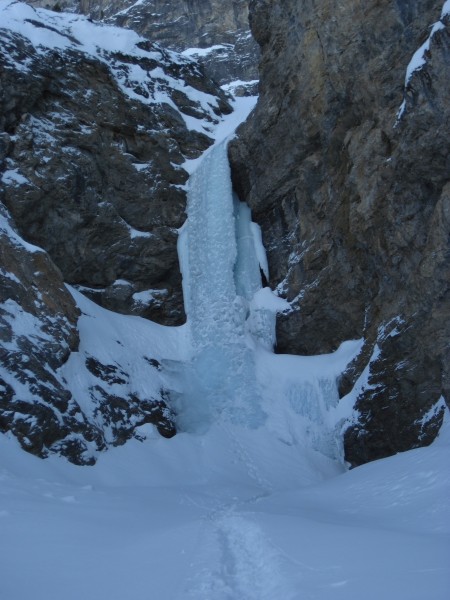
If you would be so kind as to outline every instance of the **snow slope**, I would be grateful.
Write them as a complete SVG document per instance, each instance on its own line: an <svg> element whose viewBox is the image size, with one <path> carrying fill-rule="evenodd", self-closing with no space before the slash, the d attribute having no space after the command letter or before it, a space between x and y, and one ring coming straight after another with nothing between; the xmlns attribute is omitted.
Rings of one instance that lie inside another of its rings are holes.
<svg viewBox="0 0 450 600"><path fill-rule="evenodd" d="M292 464L292 447L286 446L286 452L273 455L270 466L266 464L268 450L265 439L248 441L247 447L242 447L242 437L234 447L227 443L229 433L217 429L202 437L182 433L171 440L151 436L144 442L132 441L101 456L95 468L77 468L53 456L45 462L22 452L14 440L1 436L0 555L3 600L80 600L122 600L130 597L151 600L361 600L447 600L450 582L450 526L448 516L450 489L448 462L449 440L439 439L433 446L405 453L320 481L334 471L315 456L306 457L297 451L297 465Z"/></svg>
<svg viewBox="0 0 450 600"><path fill-rule="evenodd" d="M22 36L32 44L38 54L45 55L54 51L73 51L80 52L104 63L124 95L148 105L168 104L183 120L187 128L205 133L210 132L211 124L219 122L217 116L221 111L218 97L192 86L192 70L197 68L196 64L189 58L151 43L133 31L93 21L84 15L54 12L12 0L0 0L0 29L6 41L15 34ZM18 61L12 53L6 57L6 67L32 74L33 63L31 59ZM179 107L180 96L185 98ZM9 178L18 177L11 172Z"/></svg>

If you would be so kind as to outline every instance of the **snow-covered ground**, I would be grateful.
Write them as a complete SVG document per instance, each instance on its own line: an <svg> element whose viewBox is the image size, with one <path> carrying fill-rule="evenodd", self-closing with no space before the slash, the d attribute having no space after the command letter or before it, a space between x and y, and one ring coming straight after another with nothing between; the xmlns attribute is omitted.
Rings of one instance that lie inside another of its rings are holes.
<svg viewBox="0 0 450 600"><path fill-rule="evenodd" d="M448 600L450 586L450 525L449 518L450 476L448 461L450 436L442 437L431 446L378 461L346 473L314 452L305 453L300 446L279 443L276 448L267 433L263 436L213 427L206 435L181 434L170 440L150 435L145 442L132 441L101 456L96 467L75 467L56 457L44 461L25 454L14 440L0 436L0 529L1 599L6 600L117 600L132 599L153 600L361 600Z"/></svg>

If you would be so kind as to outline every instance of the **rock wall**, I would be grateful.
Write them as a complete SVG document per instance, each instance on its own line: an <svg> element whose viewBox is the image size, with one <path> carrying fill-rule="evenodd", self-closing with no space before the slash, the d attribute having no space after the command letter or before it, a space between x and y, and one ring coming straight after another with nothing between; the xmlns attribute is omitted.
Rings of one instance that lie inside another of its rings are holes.
<svg viewBox="0 0 450 600"><path fill-rule="evenodd" d="M137 428L146 423L153 423L162 435L169 437L175 434L173 416L166 403L164 389L139 397L130 384L129 365L119 354L113 364L105 363L104 353L98 357L95 348L81 349L78 325L80 311L64 283L60 272L43 250L24 241L15 229L7 212L0 204L0 432L15 436L23 449L43 458L54 451L76 464L94 464L97 453L110 445L120 445L131 437L139 435ZM76 374L70 379L86 381L86 393L71 394L68 370L69 360L76 363ZM158 362L151 357L143 357L141 368L143 377L155 379L155 373L159 368ZM137 353L132 359L140 360Z"/></svg>
<svg viewBox="0 0 450 600"><path fill-rule="evenodd" d="M195 158L212 143L207 130L222 113L231 111L225 94L190 60L159 48L133 33L107 29L82 17L37 10L16 2L2 4L0 16L0 432L15 436L25 450L45 458L50 452L60 453L76 464L93 464L97 452L139 435L139 426L152 422L163 436L175 435L174 417L168 408L160 364L147 340L136 349L137 341L121 342L128 328L114 320L81 314L64 283L71 283L102 306L123 313L140 315L169 325L184 321L184 313L177 250L178 229L184 221L186 173L181 166L186 158ZM84 318L92 323L84 329L84 343L79 322Z"/></svg>
<svg viewBox="0 0 450 600"><path fill-rule="evenodd" d="M258 47L250 33L248 19L248 0L180 0L176 2L169 2L165 0L145 0L145 2L133 5L119 12L115 11L109 15L108 21L133 29L151 40L157 41L164 46L179 51L189 48L208 49L208 52L197 52L196 56L209 76L221 84L236 80L254 80L258 78L257 67L259 56Z"/></svg>
<svg viewBox="0 0 450 600"><path fill-rule="evenodd" d="M268 255L271 285L290 300L291 310L278 320L278 351L307 354L333 351L345 339L365 337L364 349L340 382L342 396L356 402L353 420L345 425L345 453L352 466L433 441L443 417L443 398L449 400L450 319L449 264L450 196L449 165L450 113L448 66L450 58L449 15L441 15L443 2L434 0L337 2L333 0L250 1L251 29L262 50L260 100L250 120L242 127L230 150L236 191L252 207L254 219L260 223Z"/></svg>
<svg viewBox="0 0 450 600"><path fill-rule="evenodd" d="M31 5L72 12L80 12L95 20L100 20L136 31L151 41L159 43L165 47L181 52L189 48L199 50L193 54L203 67L207 75L223 85L235 80L253 81L258 78L257 66L259 58L259 49L250 32L248 20L248 0L141 0L137 2L130 0L28 0ZM242 89L242 93L255 92L256 85L249 90L247 86Z"/></svg>
<svg viewBox="0 0 450 600"><path fill-rule="evenodd" d="M48 48L44 53L22 36L3 30L0 40L0 59L4 66L0 75L0 170L3 174L1 196L22 235L29 241L45 249L61 271L66 282L78 286L103 306L121 312L137 314L165 324L183 323L184 313L177 250L178 229L184 222L186 172L180 167L184 159L197 157L212 141L206 134L187 127L185 120L198 119L197 129L207 126L223 112L232 111L224 94L190 61L170 54L143 41L144 47L124 52L104 53L101 58L85 52L80 41L67 48ZM52 33L48 13L36 17L40 29ZM91 36L96 36L96 25L87 23L92 30Z"/></svg>

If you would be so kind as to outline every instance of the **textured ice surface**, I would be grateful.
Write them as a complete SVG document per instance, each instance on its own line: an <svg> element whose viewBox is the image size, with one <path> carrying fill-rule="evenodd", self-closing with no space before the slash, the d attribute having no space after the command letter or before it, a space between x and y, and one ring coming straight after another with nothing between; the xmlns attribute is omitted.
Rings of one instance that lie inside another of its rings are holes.
<svg viewBox="0 0 450 600"><path fill-rule="evenodd" d="M250 217L248 209L233 198L226 142L222 142L211 149L191 176L188 194L188 219L182 233L185 258L182 263L184 294L192 345L192 361L185 368L184 391L177 406L180 428L189 431L202 431L221 416L254 428L264 421L256 382L254 356L251 340L247 334L246 321L249 314L248 301L260 285L259 270L253 239L249 230Z"/></svg>

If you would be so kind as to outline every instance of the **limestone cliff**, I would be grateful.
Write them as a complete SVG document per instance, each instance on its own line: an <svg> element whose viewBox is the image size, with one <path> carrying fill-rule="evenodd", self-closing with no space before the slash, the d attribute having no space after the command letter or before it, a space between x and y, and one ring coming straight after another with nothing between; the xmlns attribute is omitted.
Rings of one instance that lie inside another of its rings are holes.
<svg viewBox="0 0 450 600"><path fill-rule="evenodd" d="M309 354L332 351L345 339L365 337L363 351L341 380L341 395L356 401L353 421L345 426L346 458L353 466L433 441L443 417L443 398L449 400L450 319L449 268L450 193L448 152L450 135L449 66L449 15L441 12L443 2L434 0L337 2L333 0L273 2L269 0L250 1L250 26L262 50L260 100L250 120L241 128L238 140L230 148L235 187L261 226L269 260L271 285L288 298L292 308L278 322L278 351Z"/></svg>
<svg viewBox="0 0 450 600"><path fill-rule="evenodd" d="M346 456L352 466L433 441L439 428L450 387L449 231L450 227L449 102L449 2L426 0L339 3L332 0L250 1L251 28L261 48L261 95L258 107L230 148L235 188L261 226L269 260L271 285L289 300L291 308L278 321L278 351L311 355L336 349L344 339L364 338L363 350L340 380L341 401L355 411L343 428ZM182 168L183 159L197 157L211 142L207 135L212 122L231 109L224 94L193 61L128 32L130 38L77 15L67 16L29 8L17 31L0 19L0 199L6 207L0 214L1 289L0 324L0 431L11 431L26 449L42 456L57 450L79 464L93 462L95 451L127 440L142 423L153 422L164 436L174 434L172 416L166 404L161 364L149 348L139 354L139 366L129 365L119 336L101 339L111 354L93 353L80 336L80 322L94 317L80 313L63 281L71 283L104 307L169 324L181 323L184 318L176 247L177 231L184 219L186 173ZM202 0L194 2L70 2L69 9L128 26L181 50L193 45L209 70L221 83L237 76L254 77L255 55L247 44L247 2ZM146 379L161 383L145 395L130 375L134 368ZM65 374L74 365L87 385L76 393ZM19 10L20 3L4 2L12 10Z"/></svg>
<svg viewBox="0 0 450 600"><path fill-rule="evenodd" d="M63 281L60 273L45 251L24 241L17 232L4 208L0 206L0 432L14 435L24 449L43 458L50 452L57 452L77 464L93 464L97 451L104 450L109 445L117 445L138 434L136 430L142 424L153 423L162 435L169 437L175 434L172 415L165 401L165 394L162 388L152 391L149 385L144 395L137 393L129 375L130 368L120 349L108 340L109 354L114 356L113 360L105 360L105 353L98 351L92 343L87 347L80 332L81 313ZM150 380L159 367L157 359L143 355L140 367L141 375ZM87 383L82 391L73 383L82 379ZM106 340L99 340L101 347Z"/></svg>

